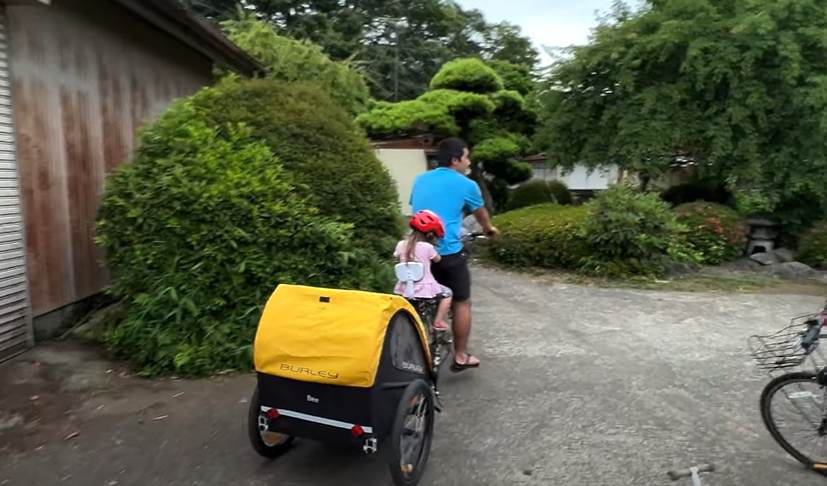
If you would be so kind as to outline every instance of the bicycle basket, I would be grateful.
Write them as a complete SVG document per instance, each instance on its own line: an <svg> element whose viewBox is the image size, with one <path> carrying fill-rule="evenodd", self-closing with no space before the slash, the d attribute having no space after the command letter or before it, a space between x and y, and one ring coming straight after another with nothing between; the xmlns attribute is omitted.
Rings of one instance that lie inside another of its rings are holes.
<svg viewBox="0 0 827 486"><path fill-rule="evenodd" d="M773 334L765 335L754 335L749 338L748 343L751 350L751 355L757 363L759 368L765 370L780 370L799 366L819 346L819 339L816 339L813 343L806 347L802 345L802 337L816 324L819 314L809 314L790 319L790 325Z"/></svg>

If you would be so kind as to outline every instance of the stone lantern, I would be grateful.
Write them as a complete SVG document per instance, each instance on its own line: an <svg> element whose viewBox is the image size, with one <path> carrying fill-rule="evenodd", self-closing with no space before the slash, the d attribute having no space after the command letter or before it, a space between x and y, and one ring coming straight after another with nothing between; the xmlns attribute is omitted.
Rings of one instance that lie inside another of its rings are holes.
<svg viewBox="0 0 827 486"><path fill-rule="evenodd" d="M750 226L751 230L750 238L747 249L747 257L760 252L770 253L774 251L774 240L777 235L776 224L766 219L760 218L755 218L747 221Z"/></svg>

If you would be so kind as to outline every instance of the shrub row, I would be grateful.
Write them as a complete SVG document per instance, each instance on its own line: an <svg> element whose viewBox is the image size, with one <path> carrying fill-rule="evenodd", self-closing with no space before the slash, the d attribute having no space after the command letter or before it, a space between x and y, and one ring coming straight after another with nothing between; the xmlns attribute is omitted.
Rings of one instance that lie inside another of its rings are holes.
<svg viewBox="0 0 827 486"><path fill-rule="evenodd" d="M571 194L563 183L534 180L511 190L506 212L495 217L495 224L503 230L503 237L492 246L493 256L502 263L517 266L532 266L577 270L593 274L621 276L626 275L651 275L661 271L667 261L679 261L703 265L718 265L744 257L749 234L749 226L744 217L731 207L731 198L724 188L704 181L677 186L656 196L616 185L583 207L571 207ZM827 269L827 220L812 222L817 211L813 210L806 217L778 216L785 242L797 242L796 260L819 269ZM795 211L783 206L781 215L793 215Z"/></svg>
<svg viewBox="0 0 827 486"><path fill-rule="evenodd" d="M776 245L791 248L802 246L808 248L811 244L805 241L814 229L824 226L821 222L827 215L824 203L812 194L802 190L793 190L777 201L773 209L771 218L778 223ZM699 179L675 185L661 192L661 197L667 202L676 207L694 202L701 202L714 203L734 209L738 208L735 196L728 190L723 182L712 179ZM813 262L809 249L803 249L801 258Z"/></svg>
<svg viewBox="0 0 827 486"><path fill-rule="evenodd" d="M563 206L555 204L540 204L509 212L494 217L494 223L503 234L492 245L492 252L496 259L503 263L519 267L535 266L549 268L578 268L581 258L586 256L585 241L579 234L579 230L587 216L588 211L585 207Z"/></svg>
<svg viewBox="0 0 827 486"><path fill-rule="evenodd" d="M710 180L695 180L674 186L660 193L663 199L676 207L680 219L689 226L688 243L698 249L704 264L719 264L742 256L749 229L746 223L734 209L735 199L722 183ZM811 195L800 191L794 191L780 200L773 210L772 219L778 223L776 245L797 249L796 260L818 269L827 269L827 224L823 202Z"/></svg>
<svg viewBox="0 0 827 486"><path fill-rule="evenodd" d="M735 260L743 256L749 233L749 227L745 219L733 209L721 204L699 201L680 205L675 209L679 221L687 226L683 237L687 244L698 252L702 263L708 265L716 265Z"/></svg>
<svg viewBox="0 0 827 486"><path fill-rule="evenodd" d="M747 235L746 223L736 212L720 204L708 203L689 203L674 210L655 194L645 194L621 185L614 185L583 206L575 207L556 204L534 205L495 216L494 221L504 235L492 245L492 256L500 262L515 266L533 266L576 270L593 275L617 277L660 275L672 261L703 264L716 264L737 258L744 252Z"/></svg>

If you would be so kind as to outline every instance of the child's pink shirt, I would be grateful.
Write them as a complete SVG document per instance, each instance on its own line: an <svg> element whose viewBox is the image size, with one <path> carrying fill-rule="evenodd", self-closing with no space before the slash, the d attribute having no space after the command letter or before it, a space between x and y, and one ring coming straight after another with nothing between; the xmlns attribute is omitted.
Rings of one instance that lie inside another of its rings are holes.
<svg viewBox="0 0 827 486"><path fill-rule="evenodd" d="M422 279L418 282L414 282L414 294L416 298L421 298L425 299L435 297L441 293L441 287L431 273L431 267L432 259L437 256L437 252L433 245L426 242L417 242L414 256L414 260L423 264L424 270ZM400 262L405 262L407 255L406 249L407 241L403 240L398 243L395 250L394 255ZM396 294L406 296L406 282L398 281L394 290Z"/></svg>

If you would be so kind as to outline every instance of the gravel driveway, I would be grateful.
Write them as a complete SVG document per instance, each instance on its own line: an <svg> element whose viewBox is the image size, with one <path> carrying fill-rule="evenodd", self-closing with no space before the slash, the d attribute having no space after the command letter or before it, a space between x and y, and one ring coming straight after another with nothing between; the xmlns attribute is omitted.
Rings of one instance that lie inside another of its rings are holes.
<svg viewBox="0 0 827 486"><path fill-rule="evenodd" d="M666 469L712 461L720 468L703 483L710 485L822 485L826 480L797 466L769 437L760 422L757 399L767 378L754 369L745 346L749 334L777 330L792 316L819 309L821 298L781 295L688 294L631 291L545 284L522 275L478 268L474 272L475 318L471 349L483 362L481 369L443 377L444 412L438 419L434 446L423 486L592 485L667 485ZM254 454L245 435L244 420L253 381L251 376L229 376L203 381L169 380L149 383L121 375L118 369L84 348L65 344L44 347L0 368L0 410L0 486L14 486L297 485L390 485L386 467L377 459L303 442L279 461L269 464Z"/></svg>

